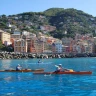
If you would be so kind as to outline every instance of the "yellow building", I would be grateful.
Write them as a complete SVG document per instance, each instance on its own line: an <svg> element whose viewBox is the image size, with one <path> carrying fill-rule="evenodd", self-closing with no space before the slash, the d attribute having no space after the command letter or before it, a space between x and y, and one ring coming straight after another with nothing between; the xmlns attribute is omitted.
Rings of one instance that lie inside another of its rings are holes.
<svg viewBox="0 0 96 96"><path fill-rule="evenodd" d="M10 42L10 37L11 37L10 33L6 32L2 30L0 30L0 40L2 41L3 45L5 41Z"/></svg>
<svg viewBox="0 0 96 96"><path fill-rule="evenodd" d="M27 41L23 39L17 39L19 40L14 40L14 52L27 52Z"/></svg>

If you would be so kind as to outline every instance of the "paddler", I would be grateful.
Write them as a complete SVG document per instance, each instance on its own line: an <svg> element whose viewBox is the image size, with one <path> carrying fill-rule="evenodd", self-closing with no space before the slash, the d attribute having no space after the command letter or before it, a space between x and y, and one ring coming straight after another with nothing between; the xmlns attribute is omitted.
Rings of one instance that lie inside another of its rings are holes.
<svg viewBox="0 0 96 96"><path fill-rule="evenodd" d="M55 65L56 69L56 72L60 72L63 71L62 64L58 64L60 65Z"/></svg>
<svg viewBox="0 0 96 96"><path fill-rule="evenodd" d="M73 72L73 70L71 69L67 69L62 67L62 64L58 64L60 65L55 65L56 69L56 72L66 71Z"/></svg>
<svg viewBox="0 0 96 96"><path fill-rule="evenodd" d="M41 60L39 60L38 63L41 63Z"/></svg>
<svg viewBox="0 0 96 96"><path fill-rule="evenodd" d="M16 67L16 71L18 71L22 70L22 68L19 63Z"/></svg>

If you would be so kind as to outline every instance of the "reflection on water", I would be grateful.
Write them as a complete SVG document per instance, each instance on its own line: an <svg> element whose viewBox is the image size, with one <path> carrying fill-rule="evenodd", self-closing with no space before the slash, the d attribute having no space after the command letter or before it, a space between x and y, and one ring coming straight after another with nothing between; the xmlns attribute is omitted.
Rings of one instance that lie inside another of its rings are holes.
<svg viewBox="0 0 96 96"><path fill-rule="evenodd" d="M0 60L0 63L1 67L0 65L1 69L7 69L11 68L11 61L13 60L8 59L10 60L5 59L7 60Z"/></svg>

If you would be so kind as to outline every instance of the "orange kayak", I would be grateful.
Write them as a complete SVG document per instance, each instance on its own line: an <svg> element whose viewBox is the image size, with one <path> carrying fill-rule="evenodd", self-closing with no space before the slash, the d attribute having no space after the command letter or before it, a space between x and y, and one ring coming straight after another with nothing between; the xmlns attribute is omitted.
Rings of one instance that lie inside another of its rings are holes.
<svg viewBox="0 0 96 96"><path fill-rule="evenodd" d="M92 72L90 71L72 71L74 72L66 71L62 71L60 72L34 72L34 74L72 74L81 75L92 74Z"/></svg>
<svg viewBox="0 0 96 96"><path fill-rule="evenodd" d="M13 70L8 69L10 70L0 70L0 72L44 72L44 69L33 69L35 70L28 69L24 69L17 71L13 69Z"/></svg>

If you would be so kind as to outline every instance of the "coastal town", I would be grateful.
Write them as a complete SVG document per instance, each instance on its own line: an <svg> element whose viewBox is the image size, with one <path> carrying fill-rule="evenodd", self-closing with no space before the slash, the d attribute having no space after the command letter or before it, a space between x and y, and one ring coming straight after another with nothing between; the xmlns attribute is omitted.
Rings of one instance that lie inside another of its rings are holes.
<svg viewBox="0 0 96 96"><path fill-rule="evenodd" d="M96 96L96 0L0 0L0 96Z"/></svg>
<svg viewBox="0 0 96 96"><path fill-rule="evenodd" d="M51 57L49 58L59 57L57 58L65 57L65 54L71 54L75 55L75 54L96 53L96 37L93 37L92 34L80 35L82 34L76 34L75 38L74 39L72 38L67 38L67 37L60 39L62 40L54 38L51 36L47 36L43 34L40 32L37 33L39 34L34 34L26 31L20 32L16 31L15 30L13 34L11 34L2 30L0 30L0 38L2 42L2 44L4 44L6 46L12 45L13 49L14 49L13 53L11 51L11 54L11 55L9 55L7 54L8 55L7 58L14 58L11 56L12 54L18 54L23 54L23 56L21 55L17 57L19 58L23 57L28 58L28 56L32 58L34 58L35 55L37 57L41 57L39 55L42 54L45 56L42 56L42 58L45 57L43 58L47 58ZM52 54L49 56L43 54ZM37 56L36 55L36 54L40 54ZM54 54L55 54L55 56L51 55ZM2 55L1 53L0 55Z"/></svg>
<svg viewBox="0 0 96 96"><path fill-rule="evenodd" d="M87 17L85 13L85 15L84 18L90 20L90 22L93 22L88 28L94 28L93 34L90 30L89 34L86 29L86 33L82 34L79 34L83 32L76 30L75 29L73 33L75 34L73 38L72 35L74 34L70 34L73 29L70 30L70 32L68 30L70 29L64 30L68 27L67 23L71 23L71 16L69 16L67 21L65 22L61 22L60 20L60 26L63 24L65 29L63 30L62 28L62 35L60 31L60 29L56 34L56 30L58 26L56 27L55 23L54 22L54 26L48 23L47 22L47 16L45 16L40 13L21 13L23 14L14 15L10 16L12 15L7 16L5 15L1 15L0 18L1 22L0 23L0 39L1 43L9 50L4 50L0 49L1 50L0 54L0 58L5 59L11 58L10 59L16 58L20 59L21 58L56 58L75 57L95 57L96 55L96 38L94 34L96 34L95 26L95 18L94 18L91 16ZM71 26L75 26L74 29L77 25L80 26L80 31L83 27L84 30L84 27L83 22L77 20L76 22L75 18L72 22L73 22L73 25ZM50 11L51 10L57 10L55 9L49 9L49 13ZM77 10L69 9L74 12ZM56 37L57 35L57 38L54 37L54 33ZM48 33L53 33L51 34ZM48 15L48 12L47 13Z"/></svg>

